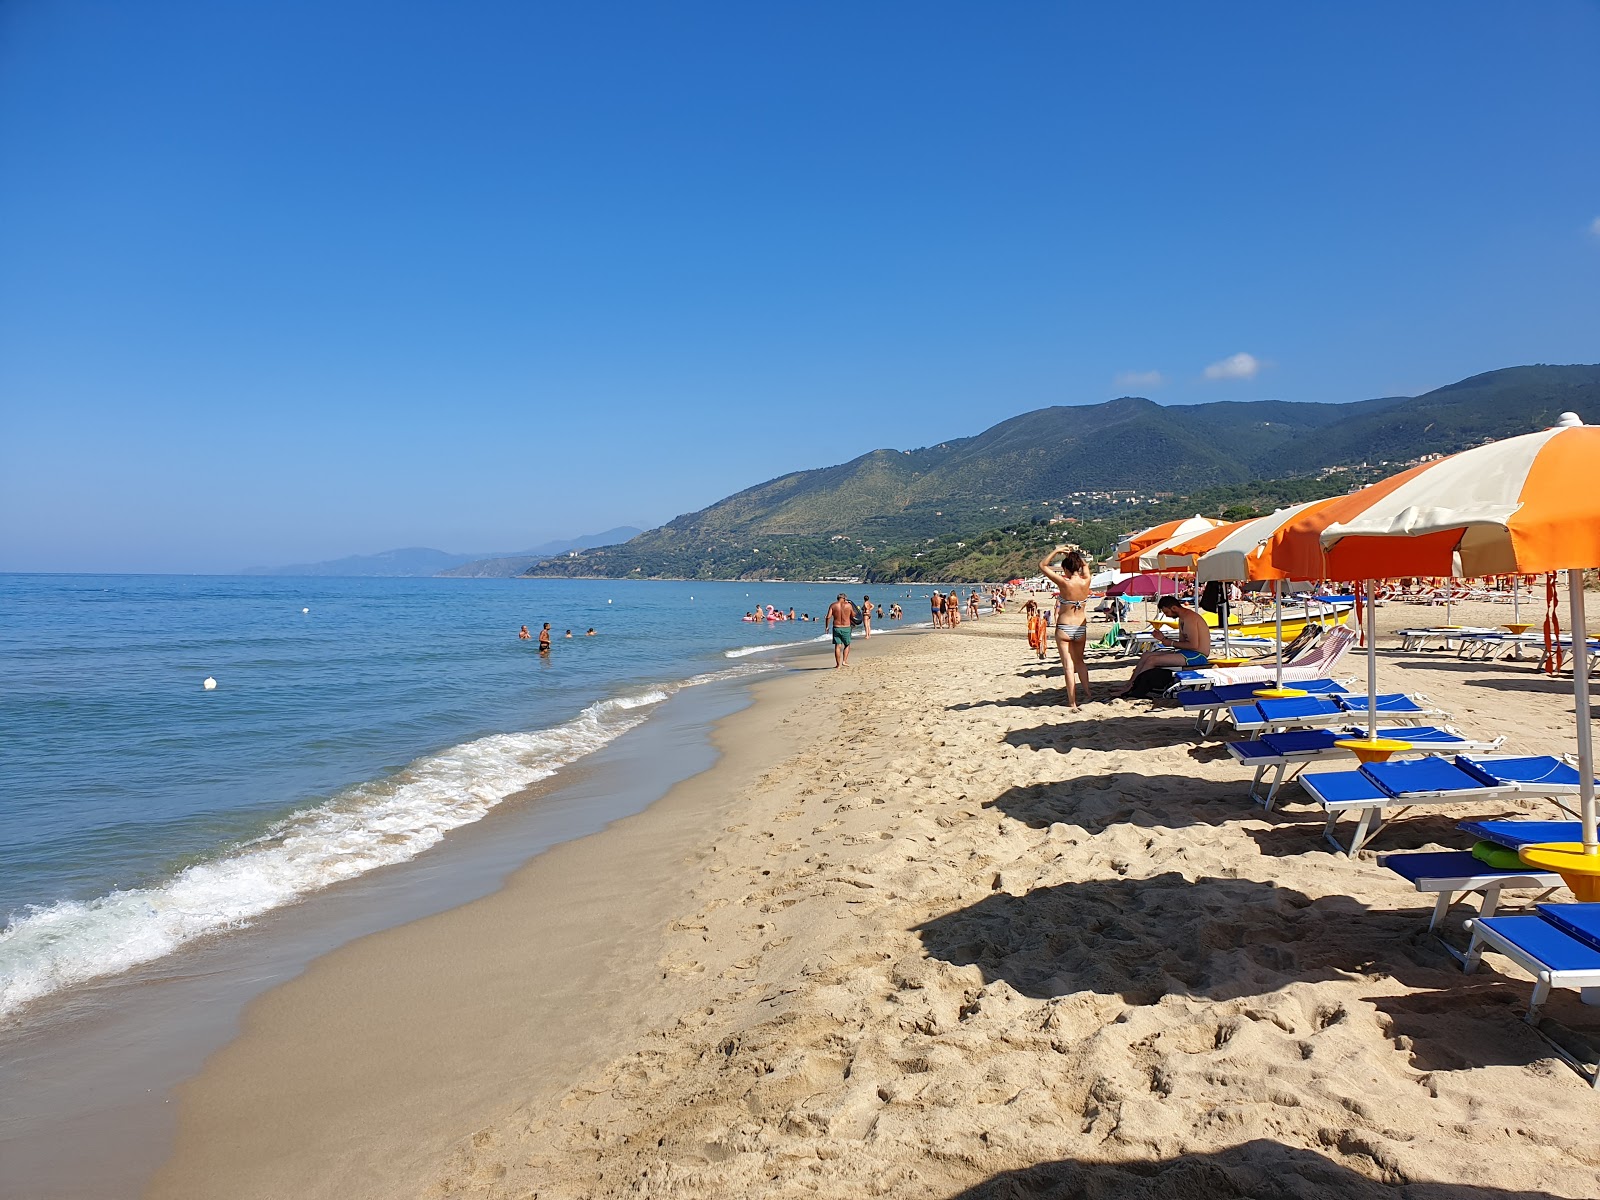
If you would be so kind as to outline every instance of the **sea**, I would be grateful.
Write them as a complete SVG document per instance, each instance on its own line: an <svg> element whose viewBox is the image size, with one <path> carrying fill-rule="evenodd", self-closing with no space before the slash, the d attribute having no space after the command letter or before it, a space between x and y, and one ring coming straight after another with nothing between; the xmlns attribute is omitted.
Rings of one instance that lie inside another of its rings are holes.
<svg viewBox="0 0 1600 1200"><path fill-rule="evenodd" d="M784 669L784 654L825 640L821 623L745 621L758 605L820 617L839 591L905 606L904 622L879 622L879 630L909 630L926 621L926 589L832 584L0 574L0 954L0 1024L31 1020L74 989L162 959L202 940L232 937L268 914L359 876L417 858L542 780L558 776L649 719L677 694ZM517 634L547 621L555 637L548 655Z"/></svg>

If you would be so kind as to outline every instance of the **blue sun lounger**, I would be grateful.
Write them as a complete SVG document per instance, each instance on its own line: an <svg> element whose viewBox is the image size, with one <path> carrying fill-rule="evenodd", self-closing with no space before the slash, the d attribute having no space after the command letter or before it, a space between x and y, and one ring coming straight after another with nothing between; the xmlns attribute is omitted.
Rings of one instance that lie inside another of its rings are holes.
<svg viewBox="0 0 1600 1200"><path fill-rule="evenodd" d="M1216 687L1187 689L1176 693L1185 713L1192 713L1196 716L1197 726L1203 733L1209 733L1220 718L1222 712L1230 706L1251 701L1256 691L1267 685L1260 683L1243 683ZM1310 694L1330 694L1343 693L1347 690L1343 682L1327 679L1298 682L1295 687Z"/></svg>
<svg viewBox="0 0 1600 1200"><path fill-rule="evenodd" d="M1494 949L1534 976L1535 986L1525 1020L1538 1029L1538 1010L1556 986L1578 989L1585 1004L1600 1004L1600 903L1574 903L1570 904L1539 904L1535 914L1480 918L1469 923L1472 936L1463 968L1468 974L1476 970L1486 949ZM1560 1056L1588 1079L1592 1087L1600 1088L1600 1072L1577 1060L1565 1047L1547 1038Z"/></svg>
<svg viewBox="0 0 1600 1200"><path fill-rule="evenodd" d="M1295 778L1309 764L1352 759L1352 752L1335 744L1341 740L1366 737L1366 729L1352 727L1343 729L1299 729L1265 734L1257 738L1226 743L1229 754L1240 764L1254 768L1255 773L1249 791L1250 798L1270 811L1281 787ZM1402 754L1414 756L1495 751L1504 742L1504 737L1488 741L1468 739L1450 726L1400 726L1378 729L1378 738L1406 741L1415 748ZM1273 774L1265 794L1258 794L1262 783L1269 772Z"/></svg>
<svg viewBox="0 0 1600 1200"><path fill-rule="evenodd" d="M1428 929L1433 932L1457 897L1476 892L1482 894L1479 917L1494 916L1502 889L1529 889L1549 892L1563 884L1559 874L1537 868L1494 868L1478 859L1470 850L1394 852L1380 857L1379 864L1413 885L1418 892L1438 894Z"/></svg>
<svg viewBox="0 0 1600 1200"><path fill-rule="evenodd" d="M1269 732L1350 724L1365 717L1369 713L1366 694L1342 694L1257 700L1253 703L1233 705L1227 709L1227 719L1238 731L1257 737ZM1443 711L1418 702L1427 700L1427 696L1415 697L1400 693L1387 693L1376 696L1376 711L1380 718L1392 724L1415 724L1429 718L1444 715Z"/></svg>
<svg viewBox="0 0 1600 1200"><path fill-rule="evenodd" d="M1559 798L1577 794L1578 780L1576 769L1552 756L1490 758L1458 755L1452 760L1432 757L1410 761L1365 764L1357 770L1334 772L1305 772L1300 777L1301 786L1322 805L1327 815L1324 838L1353 857L1384 826L1384 809L1398 809L1397 816L1412 807L1422 805L1496 802L1527 798L1548 798L1564 809ZM1349 848L1342 846L1334 834L1338 817L1347 812L1357 813L1358 822Z"/></svg>
<svg viewBox="0 0 1600 1200"><path fill-rule="evenodd" d="M1575 820L1569 821L1490 820L1460 822L1458 827L1478 839L1492 842L1510 849L1518 849L1522 846L1554 842L1583 840L1581 822Z"/></svg>

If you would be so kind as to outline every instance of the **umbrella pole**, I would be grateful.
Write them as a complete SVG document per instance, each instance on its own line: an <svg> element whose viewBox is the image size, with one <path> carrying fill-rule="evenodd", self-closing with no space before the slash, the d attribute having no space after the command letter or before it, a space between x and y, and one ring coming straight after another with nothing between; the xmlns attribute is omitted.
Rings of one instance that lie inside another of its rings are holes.
<svg viewBox="0 0 1600 1200"><path fill-rule="evenodd" d="M1282 580L1273 580L1275 616L1275 628L1277 644L1276 665L1276 678L1275 687L1281 691L1283 687L1283 657L1284 649L1282 631L1281 591L1282 585Z"/></svg>
<svg viewBox="0 0 1600 1200"><path fill-rule="evenodd" d="M1377 693L1375 643L1375 621L1374 586L1373 581L1369 580L1364 583L1366 591L1366 632L1368 667L1368 739L1375 741L1377 726L1376 699Z"/></svg>
<svg viewBox="0 0 1600 1200"><path fill-rule="evenodd" d="M1573 664L1583 848L1585 854L1600 854L1600 841L1597 837L1594 774L1595 769L1588 679L1587 632L1582 570L1572 569L1568 573L1571 636L1573 640Z"/></svg>

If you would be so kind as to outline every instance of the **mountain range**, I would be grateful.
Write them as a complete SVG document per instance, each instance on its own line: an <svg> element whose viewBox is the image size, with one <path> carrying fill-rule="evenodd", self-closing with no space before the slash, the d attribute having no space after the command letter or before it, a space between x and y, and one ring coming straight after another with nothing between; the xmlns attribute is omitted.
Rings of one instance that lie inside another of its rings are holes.
<svg viewBox="0 0 1600 1200"><path fill-rule="evenodd" d="M552 541L512 555L459 554L423 547L397 549L369 555L356 555L323 562L272 567L253 567L240 572L247 575L345 577L412 577L437 575L510 578L523 573L531 565L552 556L628 540L642 532L635 527L623 526L599 533Z"/></svg>
<svg viewBox="0 0 1600 1200"><path fill-rule="evenodd" d="M1326 495L1386 474L1429 453L1452 453L1480 442L1546 427L1564 410L1600 417L1600 365L1534 366L1494 370L1416 397L1388 397L1345 403L1271 401L1162 406L1138 396L1098 404L1054 407L1023 413L974 436L913 450L877 449L844 464L792 473L761 483L622 543L533 564L529 575L658 578L813 578L842 575L889 579L915 577L914 560L964 537L1035 522L1109 520L1127 530L1183 507L1188 498L1234 487L1249 502L1249 485L1257 481L1302 481L1288 489L1304 496L1304 480L1322 477ZM1258 488L1264 502L1287 489Z"/></svg>

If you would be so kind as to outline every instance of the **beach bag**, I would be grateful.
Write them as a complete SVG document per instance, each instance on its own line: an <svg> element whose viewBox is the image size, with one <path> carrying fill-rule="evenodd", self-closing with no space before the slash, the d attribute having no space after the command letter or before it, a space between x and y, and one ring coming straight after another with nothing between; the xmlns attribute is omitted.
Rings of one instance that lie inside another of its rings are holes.
<svg viewBox="0 0 1600 1200"><path fill-rule="evenodd" d="M1129 699L1148 699L1156 697L1164 693L1173 686L1176 680L1175 671L1169 668L1155 667L1147 670L1134 677L1123 697Z"/></svg>

